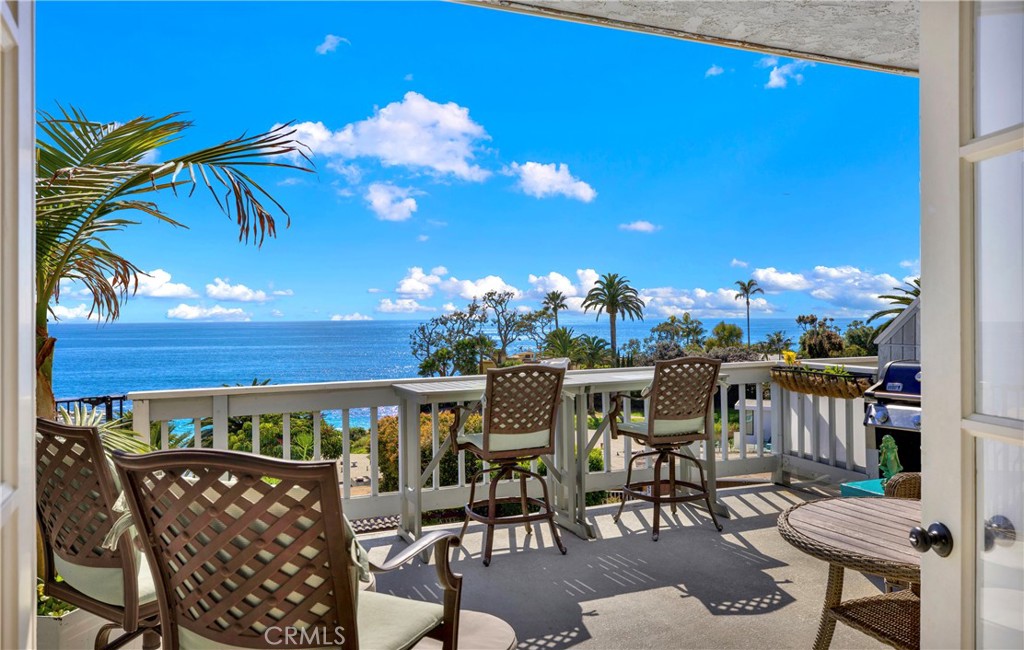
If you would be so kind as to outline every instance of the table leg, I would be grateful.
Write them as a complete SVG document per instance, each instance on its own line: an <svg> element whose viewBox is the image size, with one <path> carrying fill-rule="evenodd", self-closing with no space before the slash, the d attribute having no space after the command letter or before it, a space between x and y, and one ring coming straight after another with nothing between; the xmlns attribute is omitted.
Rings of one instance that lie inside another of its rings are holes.
<svg viewBox="0 0 1024 650"><path fill-rule="evenodd" d="M575 460L576 472L575 502L576 522L585 533L587 537L596 537L595 532L586 520L586 476L588 468L588 458L587 447L589 442L588 437L588 417L586 401L586 395L582 392L577 395L575 400L576 432L573 454Z"/></svg>
<svg viewBox="0 0 1024 650"><path fill-rule="evenodd" d="M419 460L419 405L409 400L401 399L399 406L399 467L400 519L398 532L399 536L407 541L411 541L421 536L422 518L421 488Z"/></svg>
<svg viewBox="0 0 1024 650"><path fill-rule="evenodd" d="M714 440L714 436L712 435L705 442L705 452L704 457L705 471L710 503L716 514L729 519L729 514L727 509L723 503L718 500L717 495L717 467ZM706 426L708 431L714 432L713 424L714 418L712 410L708 410Z"/></svg>
<svg viewBox="0 0 1024 650"><path fill-rule="evenodd" d="M829 568L828 579L822 613L818 631L814 644L814 650L828 650L832 639L836 623L836 619L832 615L832 608L840 604L842 595L844 576L844 568L840 565L830 563Z"/></svg>

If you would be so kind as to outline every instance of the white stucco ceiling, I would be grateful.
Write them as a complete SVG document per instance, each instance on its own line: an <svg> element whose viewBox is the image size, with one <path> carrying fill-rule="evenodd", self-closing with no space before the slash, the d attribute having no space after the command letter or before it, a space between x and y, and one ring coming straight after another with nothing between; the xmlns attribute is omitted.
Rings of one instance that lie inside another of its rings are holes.
<svg viewBox="0 0 1024 650"><path fill-rule="evenodd" d="M650 33L771 53L915 75L918 69L919 0L611 0L461 0L469 4Z"/></svg>

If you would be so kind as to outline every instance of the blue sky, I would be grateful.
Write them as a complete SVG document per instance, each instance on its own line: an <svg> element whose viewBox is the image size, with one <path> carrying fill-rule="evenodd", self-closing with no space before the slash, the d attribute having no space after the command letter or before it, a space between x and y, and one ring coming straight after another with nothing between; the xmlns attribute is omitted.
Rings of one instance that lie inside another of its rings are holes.
<svg viewBox="0 0 1024 650"><path fill-rule="evenodd" d="M562 289L574 308L599 273L624 273L648 300L648 319L686 312L708 319L742 314L732 292L735 280L754 278L768 291L753 306L752 317L794 317L801 312L846 317L875 312L877 295L919 271L918 81L914 79L446 3L44 3L37 7L37 106L52 111L58 102L77 106L94 120L112 121L184 111L195 123L179 151L190 150L293 120L314 154L316 175L276 171L260 176L291 214L291 226L259 249L237 243L233 224L206 195L161 201L189 230L147 222L109 238L110 245L150 273L121 313L125 322L181 320L253 320L402 319L430 317L494 288L512 289L523 307L535 306L545 290ZM57 311L63 321L84 319L86 302L69 286ZM159 161L174 160L175 149L153 152Z"/></svg>

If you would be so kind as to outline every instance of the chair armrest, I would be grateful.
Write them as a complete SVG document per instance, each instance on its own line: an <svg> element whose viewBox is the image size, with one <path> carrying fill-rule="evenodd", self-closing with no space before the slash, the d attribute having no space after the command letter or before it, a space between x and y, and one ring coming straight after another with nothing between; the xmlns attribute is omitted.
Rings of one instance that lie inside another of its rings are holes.
<svg viewBox="0 0 1024 650"><path fill-rule="evenodd" d="M439 570L443 562L447 568L448 564L447 552L450 546L459 546L459 537L453 533L445 531L432 531L418 538L392 557L380 564L370 563L370 570L375 573L391 571L400 567L431 547L436 551L435 555Z"/></svg>

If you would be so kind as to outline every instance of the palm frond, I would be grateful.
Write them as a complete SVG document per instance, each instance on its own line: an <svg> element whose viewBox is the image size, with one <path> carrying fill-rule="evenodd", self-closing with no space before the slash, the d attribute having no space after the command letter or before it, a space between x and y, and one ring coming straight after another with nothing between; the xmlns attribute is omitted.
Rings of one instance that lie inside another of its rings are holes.
<svg viewBox="0 0 1024 650"><path fill-rule="evenodd" d="M66 424L76 426L97 427L102 444L107 451L113 451L117 450L136 454L147 453L155 449L143 440L121 419L111 421L105 420L103 412L98 408L90 409L82 404L76 403L73 409L69 410L62 407L58 408L58 419Z"/></svg>

